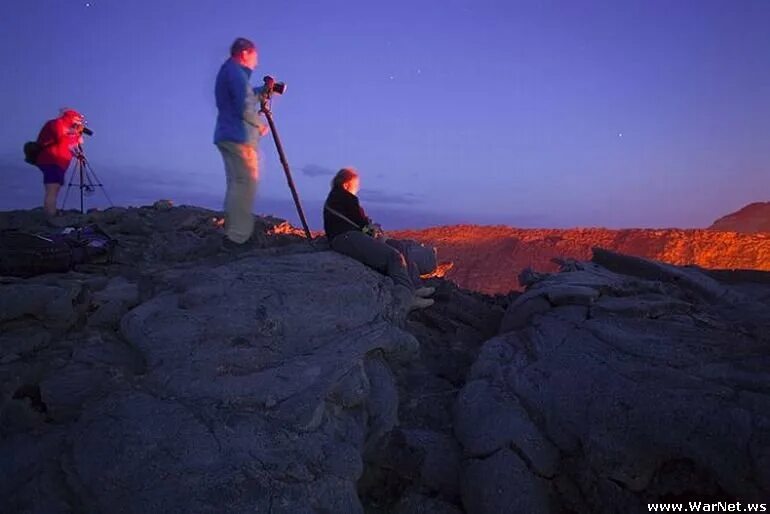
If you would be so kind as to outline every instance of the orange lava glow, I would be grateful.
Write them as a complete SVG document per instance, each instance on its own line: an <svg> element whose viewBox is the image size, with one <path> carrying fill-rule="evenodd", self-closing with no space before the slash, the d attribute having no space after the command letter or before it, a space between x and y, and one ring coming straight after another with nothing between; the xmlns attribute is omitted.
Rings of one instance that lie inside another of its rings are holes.
<svg viewBox="0 0 770 514"><path fill-rule="evenodd" d="M559 268L551 259L558 258L591 259L591 247L600 247L626 254L662 261L677 265L695 265L712 269L749 269L770 271L770 233L746 234L711 230L643 229L612 230L599 228L573 229L519 229L503 226L458 225L414 231L389 232L389 237L414 239L437 247L439 260L455 263L445 276L462 287L487 293L504 293L520 289L517 276L525 268L529 267L538 271L551 272Z"/></svg>
<svg viewBox="0 0 770 514"><path fill-rule="evenodd" d="M454 262L440 262L432 273L421 275L421 279L437 278L441 278L445 277L448 272L454 267Z"/></svg>

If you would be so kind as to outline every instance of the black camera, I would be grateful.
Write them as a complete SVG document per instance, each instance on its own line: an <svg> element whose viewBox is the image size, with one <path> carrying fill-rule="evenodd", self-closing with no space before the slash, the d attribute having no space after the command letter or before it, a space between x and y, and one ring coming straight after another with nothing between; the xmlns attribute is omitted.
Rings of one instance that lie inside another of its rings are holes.
<svg viewBox="0 0 770 514"><path fill-rule="evenodd" d="M265 88L268 93L276 93L281 95L285 93L287 85L283 82L276 82L272 76L264 76L263 80L265 84Z"/></svg>
<svg viewBox="0 0 770 514"><path fill-rule="evenodd" d="M92 130L85 126L85 122L81 123L75 123L73 126L74 130L80 135L84 134L88 136L92 136L94 133Z"/></svg>

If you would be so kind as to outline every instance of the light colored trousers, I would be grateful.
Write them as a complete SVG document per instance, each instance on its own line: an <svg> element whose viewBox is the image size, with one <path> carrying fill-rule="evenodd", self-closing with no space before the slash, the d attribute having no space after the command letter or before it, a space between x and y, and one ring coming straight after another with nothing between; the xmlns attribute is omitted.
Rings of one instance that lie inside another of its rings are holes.
<svg viewBox="0 0 770 514"><path fill-rule="evenodd" d="M225 216L225 236L236 243L244 243L251 237L254 225L254 218L252 213L253 205L257 190L257 185L259 176L257 150L253 145L230 142L220 142L216 144L222 155L225 167L226 177L226 192L224 204Z"/></svg>

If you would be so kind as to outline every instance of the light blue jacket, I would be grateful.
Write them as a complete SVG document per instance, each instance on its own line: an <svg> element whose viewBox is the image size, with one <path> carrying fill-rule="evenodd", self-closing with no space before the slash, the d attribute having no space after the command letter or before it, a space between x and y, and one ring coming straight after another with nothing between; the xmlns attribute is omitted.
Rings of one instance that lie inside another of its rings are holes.
<svg viewBox="0 0 770 514"><path fill-rule="evenodd" d="M214 143L225 142L231 142L256 145L260 137L259 128L266 124L259 113L261 88L252 88L249 81L253 71L241 65L231 58L226 61L221 67L216 78L215 95L218 112L214 138Z"/></svg>

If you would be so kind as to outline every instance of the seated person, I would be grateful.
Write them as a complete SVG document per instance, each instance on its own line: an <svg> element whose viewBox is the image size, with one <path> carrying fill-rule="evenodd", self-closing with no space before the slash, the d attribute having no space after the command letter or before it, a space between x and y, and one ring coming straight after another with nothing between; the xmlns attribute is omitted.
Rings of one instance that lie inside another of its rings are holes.
<svg viewBox="0 0 770 514"><path fill-rule="evenodd" d="M433 299L424 298L434 292L434 288L419 287L419 273L415 271L416 266L408 264L403 254L380 238L374 237L378 227L373 225L361 206L356 195L360 188L360 179L358 173L350 168L343 168L334 177L331 184L331 189L324 206L324 224L327 238L333 250L353 258L366 265L392 278L397 286L405 289L412 296L409 309L424 308L434 304Z"/></svg>

